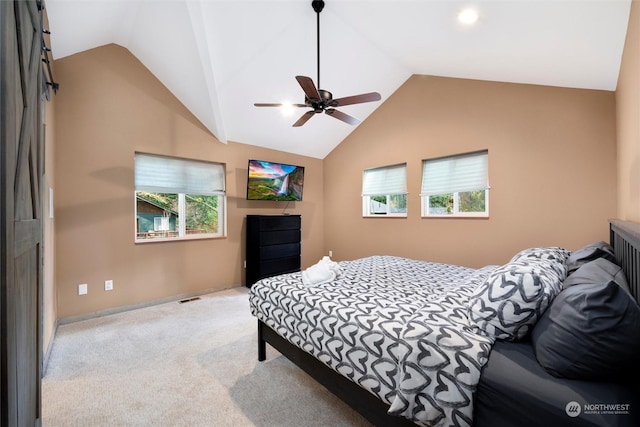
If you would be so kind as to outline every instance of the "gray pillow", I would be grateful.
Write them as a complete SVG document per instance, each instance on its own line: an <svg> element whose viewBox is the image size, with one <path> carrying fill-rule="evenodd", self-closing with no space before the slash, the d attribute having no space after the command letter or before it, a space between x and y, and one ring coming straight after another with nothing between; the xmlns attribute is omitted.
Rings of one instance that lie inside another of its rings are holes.
<svg viewBox="0 0 640 427"><path fill-rule="evenodd" d="M601 284L613 280L626 291L630 293L627 280L623 270L619 265L605 258L598 258L583 265L573 272L563 283L563 289L576 285L592 283Z"/></svg>
<svg viewBox="0 0 640 427"><path fill-rule="evenodd" d="M615 253L612 247L607 243L603 241L599 241L586 245L579 249L572 252L567 259L566 265L567 263L568 274L572 274L574 272L580 267L588 262L592 261L599 258L604 258L612 262L616 263Z"/></svg>
<svg viewBox="0 0 640 427"><path fill-rule="evenodd" d="M626 369L636 369L637 361L640 356L640 307L627 291L616 282L615 275L603 281L601 268L594 277L590 278L581 271L582 283L575 282L560 293L538 321L532 332L532 342L538 362L548 372L557 377L585 380L612 380L624 376Z"/></svg>

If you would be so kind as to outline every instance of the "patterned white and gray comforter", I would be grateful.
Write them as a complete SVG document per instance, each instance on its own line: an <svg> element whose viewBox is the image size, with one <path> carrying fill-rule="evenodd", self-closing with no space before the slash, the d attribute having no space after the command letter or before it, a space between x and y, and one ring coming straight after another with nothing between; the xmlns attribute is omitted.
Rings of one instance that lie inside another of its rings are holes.
<svg viewBox="0 0 640 427"><path fill-rule="evenodd" d="M475 333L470 326L467 309L470 295L496 267L490 266L479 269L387 256L373 256L357 260L340 262L340 274L334 282L313 286L304 286L300 273L287 274L261 280L252 286L250 293L250 309L253 314L289 341L309 353L390 405L389 413L405 417L425 426L472 425L473 394L493 344L492 338Z"/></svg>

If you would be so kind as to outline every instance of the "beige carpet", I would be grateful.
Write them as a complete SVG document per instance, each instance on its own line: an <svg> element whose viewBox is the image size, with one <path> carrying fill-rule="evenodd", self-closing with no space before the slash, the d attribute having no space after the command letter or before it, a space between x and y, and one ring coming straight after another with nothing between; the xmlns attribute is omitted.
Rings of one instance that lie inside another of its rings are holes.
<svg viewBox="0 0 640 427"><path fill-rule="evenodd" d="M267 362L257 362L256 319L249 312L248 288L236 288L203 296L198 300L186 303L173 302L59 326L57 330L42 387L43 427L70 426L96 427L110 426L371 426L368 422L273 349L267 346Z"/></svg>

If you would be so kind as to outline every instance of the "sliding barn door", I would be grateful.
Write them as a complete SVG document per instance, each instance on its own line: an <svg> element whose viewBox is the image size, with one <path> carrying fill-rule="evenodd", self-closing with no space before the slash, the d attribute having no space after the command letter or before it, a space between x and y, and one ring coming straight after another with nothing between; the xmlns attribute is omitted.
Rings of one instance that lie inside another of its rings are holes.
<svg viewBox="0 0 640 427"><path fill-rule="evenodd" d="M41 201L40 183L42 179L42 132L39 124L41 120L41 32L39 11L35 0L0 0L0 243L1 247L0 262L0 387L0 426L32 426L40 424L41 362L41 318L42 246Z"/></svg>

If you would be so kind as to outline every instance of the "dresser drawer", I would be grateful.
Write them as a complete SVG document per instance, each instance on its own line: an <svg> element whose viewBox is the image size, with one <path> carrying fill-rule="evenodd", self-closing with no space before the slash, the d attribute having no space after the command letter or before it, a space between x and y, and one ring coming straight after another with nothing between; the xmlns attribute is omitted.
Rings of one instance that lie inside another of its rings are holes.
<svg viewBox="0 0 640 427"><path fill-rule="evenodd" d="M300 270L300 258L298 255L297 257L279 258L270 260L266 260L260 264L260 270L259 274L260 278L263 278L286 273L295 272Z"/></svg>
<svg viewBox="0 0 640 427"><path fill-rule="evenodd" d="M258 216L258 226L261 232L267 231L280 230L301 229L301 217L297 215L293 216L285 215L281 216L277 216Z"/></svg>
<svg viewBox="0 0 640 427"><path fill-rule="evenodd" d="M261 260L266 260L276 258L296 256L300 257L300 243L291 243L287 244L265 246L260 247L260 254Z"/></svg>
<svg viewBox="0 0 640 427"><path fill-rule="evenodd" d="M301 241L301 231L298 229L290 229L292 230L269 231L259 233L259 246L274 245L278 245L288 243L295 243Z"/></svg>

